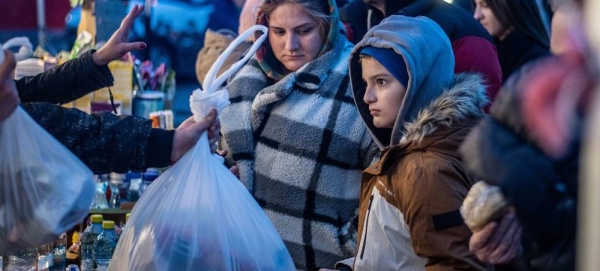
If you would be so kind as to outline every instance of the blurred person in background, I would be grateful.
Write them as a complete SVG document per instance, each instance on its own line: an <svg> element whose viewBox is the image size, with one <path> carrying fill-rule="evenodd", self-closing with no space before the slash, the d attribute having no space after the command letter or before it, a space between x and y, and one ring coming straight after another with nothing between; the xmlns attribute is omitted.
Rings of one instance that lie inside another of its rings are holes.
<svg viewBox="0 0 600 271"><path fill-rule="evenodd" d="M551 2L555 14L562 14L552 20L552 51L560 54L527 64L509 78L496 102L492 105L491 114L475 127L461 147L461 152L471 171L487 183L499 186L514 209L514 216L510 212L500 220L491 222L480 231L474 233L470 243L471 249L481 260L496 264L513 263L521 256L517 266L529 270L575 270L575 241L577 222L577 199L580 139L585 127L589 97L592 93L592 76L588 63L588 50L583 32L581 7L578 2L571 0L558 0ZM523 239L518 233L521 226L523 230Z"/></svg>
<svg viewBox="0 0 600 271"><path fill-rule="evenodd" d="M517 70L526 63L544 56L549 55L549 38L543 23L535 0L475 0L476 5L474 16L495 40L504 83L516 69Z"/></svg>
<svg viewBox="0 0 600 271"><path fill-rule="evenodd" d="M221 112L222 137L220 148L228 152L227 161L238 166L240 179L270 218L283 240L299 270L313 270L334 265L337 261L353 256L356 252L356 219L362 170L370 164L377 150L354 104L348 73L348 60L352 46L341 32L337 7L334 0L264 0L258 9L257 22L268 27L268 39L251 60L230 78L226 87L232 104Z"/></svg>

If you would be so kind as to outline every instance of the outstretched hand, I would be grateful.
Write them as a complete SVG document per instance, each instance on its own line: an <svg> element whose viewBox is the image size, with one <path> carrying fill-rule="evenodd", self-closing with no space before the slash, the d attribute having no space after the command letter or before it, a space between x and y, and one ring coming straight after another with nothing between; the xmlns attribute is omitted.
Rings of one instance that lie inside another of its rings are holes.
<svg viewBox="0 0 600 271"><path fill-rule="evenodd" d="M19 105L20 101L13 78L12 79L13 72L16 66L16 62L15 58L13 54L7 51L0 49L0 53L5 55L4 62L0 66L0 122L4 120L10 116Z"/></svg>
<svg viewBox="0 0 600 271"><path fill-rule="evenodd" d="M135 20L144 10L143 6L134 5L132 9L126 17L122 21L120 27L116 30L108 41L96 52L92 56L94 62L99 66L106 65L112 61L120 59L127 53L131 51L145 49L147 45L143 42L128 42L129 33Z"/></svg>

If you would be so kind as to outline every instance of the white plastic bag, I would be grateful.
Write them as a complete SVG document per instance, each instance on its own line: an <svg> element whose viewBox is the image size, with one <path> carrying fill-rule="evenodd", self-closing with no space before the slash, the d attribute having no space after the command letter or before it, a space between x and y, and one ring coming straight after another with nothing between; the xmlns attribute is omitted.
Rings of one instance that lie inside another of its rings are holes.
<svg viewBox="0 0 600 271"><path fill-rule="evenodd" d="M92 173L80 160L36 123L22 108L18 107L13 114L0 124L0 253L4 251L38 247L53 240L62 233L67 231L84 219L88 212L93 200L95 188Z"/></svg>
<svg viewBox="0 0 600 271"><path fill-rule="evenodd" d="M223 158L211 152L207 136L205 132L195 147L186 154L174 165L157 179L144 193L133 210L125 230L122 234L110 264L109 270L122 271L133 270L174 270L181 271L204 270L295 270L293 262L283 242L268 217L243 185L223 164ZM191 106L196 120L203 118L214 108L219 111L229 104L227 91L217 91L217 87L241 65L234 66L216 80L214 75L228 54L226 50L208 72L204 85L206 90L196 90L191 97ZM252 34L257 28L266 34L266 28L262 26L249 29ZM242 35L229 46L234 46L246 37ZM248 60L253 51L243 60Z"/></svg>
<svg viewBox="0 0 600 271"><path fill-rule="evenodd" d="M0 44L0 48L4 49L8 49L8 48L20 46L20 47L19 51L15 54L15 59L17 62L23 60L28 57L33 53L32 49L32 45L28 38L26 37L16 37L6 41L4 45ZM5 57L4 52L0 52L0 66L3 62Z"/></svg>

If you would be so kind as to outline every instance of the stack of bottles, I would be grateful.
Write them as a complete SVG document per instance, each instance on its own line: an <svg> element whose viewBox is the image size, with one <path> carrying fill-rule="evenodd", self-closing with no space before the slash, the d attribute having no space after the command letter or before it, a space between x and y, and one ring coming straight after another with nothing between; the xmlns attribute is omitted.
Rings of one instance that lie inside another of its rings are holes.
<svg viewBox="0 0 600 271"><path fill-rule="evenodd" d="M149 118L152 122L152 128L158 128L162 129L173 130L174 128L174 116L172 111L170 110L166 110L162 111L158 111L152 112L149 114Z"/></svg>
<svg viewBox="0 0 600 271"><path fill-rule="evenodd" d="M118 239L121 231L116 231L115 225L115 221L103 220L103 215L91 215L91 224L85 230L80 240L81 271L102 271L107 270L108 266L118 242ZM125 224L122 224L121 228L125 227ZM129 214L125 216L128 218Z"/></svg>
<svg viewBox="0 0 600 271"><path fill-rule="evenodd" d="M96 195L93 203L90 209L105 209L112 208L116 209L120 208L122 203L129 202L136 202L144 191L159 175L159 171L155 169L148 169L145 173L140 173L130 172L126 174L120 174L116 173L97 175L94 178L96 185Z"/></svg>
<svg viewBox="0 0 600 271"><path fill-rule="evenodd" d="M61 271L65 270L66 262L66 253L67 237L66 233L62 233L55 241L43 245L37 248L32 248L9 252L4 255L0 255L0 270L11 271L20 271L24 270L29 271L33 270L42 271Z"/></svg>

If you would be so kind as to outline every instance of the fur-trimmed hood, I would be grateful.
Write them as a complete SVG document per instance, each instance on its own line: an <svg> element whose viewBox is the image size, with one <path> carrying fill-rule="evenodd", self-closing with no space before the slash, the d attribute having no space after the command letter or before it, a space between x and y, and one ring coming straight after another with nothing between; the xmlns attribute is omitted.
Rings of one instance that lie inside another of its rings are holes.
<svg viewBox="0 0 600 271"><path fill-rule="evenodd" d="M404 124L405 130L404 135L398 143L403 144L420 143L426 137L432 135L439 127L446 127L450 128L463 121L469 119L479 120L483 118L485 114L483 109L489 102L485 92L485 87L482 76L478 74L473 74L463 73L455 76L454 80L453 87L445 91L436 99L432 101L430 105L420 111L415 120Z"/></svg>

